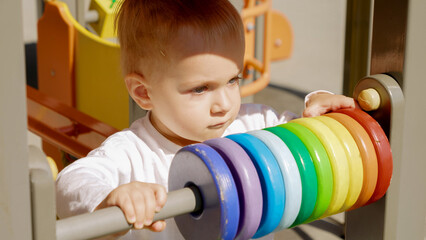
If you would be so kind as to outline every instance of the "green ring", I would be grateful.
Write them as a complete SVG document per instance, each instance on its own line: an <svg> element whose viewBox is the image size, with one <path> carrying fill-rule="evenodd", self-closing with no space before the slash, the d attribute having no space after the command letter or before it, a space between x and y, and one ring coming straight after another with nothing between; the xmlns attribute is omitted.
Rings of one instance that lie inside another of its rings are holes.
<svg viewBox="0 0 426 240"><path fill-rule="evenodd" d="M308 219L312 214L316 204L317 199L318 187L317 177L314 165L311 157L307 149L301 140L294 134L290 131L284 128L280 127L272 127L263 129L273 133L286 143L294 157L298 166L302 184L302 200L300 209L297 217L291 227L293 227L302 223Z"/></svg>
<svg viewBox="0 0 426 240"><path fill-rule="evenodd" d="M329 204L330 204L333 192L333 175L331 165L326 151L320 140L316 136L315 134L305 127L301 125L293 123L287 123L278 126L289 130L295 134L303 143L306 147L309 152L314 164L317 175L318 183L318 194L317 198L316 205L312 214L307 220L306 222L316 220L322 216L328 208Z"/></svg>

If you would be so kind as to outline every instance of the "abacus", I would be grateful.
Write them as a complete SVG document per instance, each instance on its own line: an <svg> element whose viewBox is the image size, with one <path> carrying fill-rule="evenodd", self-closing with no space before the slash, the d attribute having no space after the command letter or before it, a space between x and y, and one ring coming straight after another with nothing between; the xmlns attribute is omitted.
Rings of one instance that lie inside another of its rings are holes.
<svg viewBox="0 0 426 240"><path fill-rule="evenodd" d="M377 121L367 113L358 109L343 109L318 117L297 119L275 127L208 140L204 142L183 147L176 155L171 166L169 176L169 192L167 204L155 217L154 221L174 217L181 233L187 239L242 239L259 238L270 233L326 217L341 212L355 209L375 202L384 196L390 184L393 167L391 148L385 132ZM403 100L402 93L394 79L386 75L362 79L354 91L354 98L358 100L363 109L389 113L389 107ZM98 235L92 231L77 230L73 221L88 222L98 221L101 226L109 226L111 233L130 228L118 207L114 207L79 216L78 220L73 217L57 221L57 239L65 239L69 236L76 237L75 233L95 235L83 235L77 238L90 238ZM390 117L381 115L381 121ZM103 228L103 234L107 234Z"/></svg>

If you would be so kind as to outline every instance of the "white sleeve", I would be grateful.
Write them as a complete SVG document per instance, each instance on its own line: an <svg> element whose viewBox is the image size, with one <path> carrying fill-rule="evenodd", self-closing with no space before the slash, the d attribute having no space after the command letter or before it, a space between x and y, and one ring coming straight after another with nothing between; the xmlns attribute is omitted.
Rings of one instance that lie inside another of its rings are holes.
<svg viewBox="0 0 426 240"><path fill-rule="evenodd" d="M107 151L106 147L102 146L94 150L86 157L78 160L68 166L59 173L56 184L57 216L62 218L87 212L92 212L105 198L112 190L119 186L121 182L126 181L126 174L128 177L131 166L129 161L126 160L126 154L122 152Z"/></svg>
<svg viewBox="0 0 426 240"><path fill-rule="evenodd" d="M240 109L239 114L235 121L231 124L225 132L224 136L231 134L238 133L242 133L254 130L257 130L282 124L300 116L288 111L278 114L274 109L269 106L261 104L242 104Z"/></svg>

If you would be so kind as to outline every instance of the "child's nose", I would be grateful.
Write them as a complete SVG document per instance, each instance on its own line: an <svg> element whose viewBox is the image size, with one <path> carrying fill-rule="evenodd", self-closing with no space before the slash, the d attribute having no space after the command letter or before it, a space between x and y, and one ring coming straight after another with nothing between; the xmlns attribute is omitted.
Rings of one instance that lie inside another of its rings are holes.
<svg viewBox="0 0 426 240"><path fill-rule="evenodd" d="M222 91L217 91L214 95L213 103L211 108L211 112L214 113L225 113L231 110L232 104L231 98L229 94L226 90L220 90Z"/></svg>

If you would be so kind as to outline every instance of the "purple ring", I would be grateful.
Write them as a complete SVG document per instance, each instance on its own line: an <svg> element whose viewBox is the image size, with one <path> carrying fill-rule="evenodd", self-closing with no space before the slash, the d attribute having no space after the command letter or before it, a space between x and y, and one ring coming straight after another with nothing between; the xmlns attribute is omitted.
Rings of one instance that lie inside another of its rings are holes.
<svg viewBox="0 0 426 240"><path fill-rule="evenodd" d="M205 141L204 143L217 151L222 157L228 166L234 179L238 192L240 204L240 220L238 229L236 239L251 239L259 227L262 215L263 203L261 184L255 167L249 156L240 145L227 138L216 138Z"/></svg>

